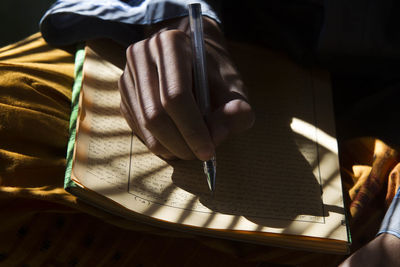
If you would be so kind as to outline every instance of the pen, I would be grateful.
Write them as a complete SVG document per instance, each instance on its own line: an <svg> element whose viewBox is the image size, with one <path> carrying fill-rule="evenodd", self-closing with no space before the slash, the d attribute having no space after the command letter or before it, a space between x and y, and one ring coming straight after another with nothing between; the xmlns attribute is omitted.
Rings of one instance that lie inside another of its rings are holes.
<svg viewBox="0 0 400 267"><path fill-rule="evenodd" d="M204 118L210 111L210 97L207 79L205 52L203 32L202 13L200 3L188 4L189 14L189 19L191 35L192 51L194 75L194 84L197 103ZM209 188L212 192L215 190L216 170L216 159L215 154L210 160L203 162L203 167L207 180Z"/></svg>

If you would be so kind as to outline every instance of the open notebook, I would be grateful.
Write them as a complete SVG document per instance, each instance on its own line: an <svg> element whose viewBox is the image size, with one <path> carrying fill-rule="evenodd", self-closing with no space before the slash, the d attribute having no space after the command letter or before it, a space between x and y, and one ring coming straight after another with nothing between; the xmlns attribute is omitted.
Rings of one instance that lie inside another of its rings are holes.
<svg viewBox="0 0 400 267"><path fill-rule="evenodd" d="M84 52L83 75L81 86L74 86L74 94L79 96L79 115L72 116L70 148L74 148L69 161L66 177L66 189L89 203L124 217L178 230L283 247L334 253L347 253L350 240L344 208L335 134L329 75L319 70L302 68L290 61L285 55L259 47L241 44L230 44L230 50L249 90L250 100L255 109L256 121L252 129L223 143L217 150L217 180L214 195L209 191L200 161L166 161L152 154L131 131L119 111L120 99L117 82L124 66L125 51L109 41L92 41L86 45Z"/></svg>

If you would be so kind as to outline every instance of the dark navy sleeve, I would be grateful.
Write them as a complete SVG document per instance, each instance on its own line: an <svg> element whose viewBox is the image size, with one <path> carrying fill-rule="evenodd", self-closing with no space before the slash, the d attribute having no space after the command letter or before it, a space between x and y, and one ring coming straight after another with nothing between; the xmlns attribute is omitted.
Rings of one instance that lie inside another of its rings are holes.
<svg viewBox="0 0 400 267"><path fill-rule="evenodd" d="M185 16L187 15L187 5L194 1L184 0L132 0L128 1L110 0L58 0L45 14L41 20L40 27L43 36L47 42L53 45L68 45L90 39L99 38L110 38L124 45L128 45L143 38L143 25L150 25L165 20ZM196 1L202 4L202 10L204 15L212 18L219 22L216 13L209 4L204 1Z"/></svg>

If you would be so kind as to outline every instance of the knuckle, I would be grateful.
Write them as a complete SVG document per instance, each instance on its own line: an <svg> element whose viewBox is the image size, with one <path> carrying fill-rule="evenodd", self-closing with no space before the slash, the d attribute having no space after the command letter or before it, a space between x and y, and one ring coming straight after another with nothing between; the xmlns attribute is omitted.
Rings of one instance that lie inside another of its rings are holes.
<svg viewBox="0 0 400 267"><path fill-rule="evenodd" d="M159 36L161 41L166 42L178 43L182 41L187 39L187 34L182 31L177 29L174 29L170 30L161 32Z"/></svg>
<svg viewBox="0 0 400 267"><path fill-rule="evenodd" d="M128 110L124 101L121 101L120 106L121 115L122 114L126 114L128 113L127 109Z"/></svg>
<svg viewBox="0 0 400 267"><path fill-rule="evenodd" d="M166 90L167 93L163 96L162 103L163 108L167 111L167 112L172 111L178 107L181 107L187 105L187 103L190 103L188 97L190 96L184 91L178 91L176 90L177 86L173 83L171 83Z"/></svg>
<svg viewBox="0 0 400 267"><path fill-rule="evenodd" d="M161 154L165 153L165 149L164 148L159 141L152 136L147 136L149 137L146 137L144 141L145 141L146 145L151 152L155 154Z"/></svg>
<svg viewBox="0 0 400 267"><path fill-rule="evenodd" d="M130 52L130 57L135 60L137 60L137 55L140 55L142 50L140 44L134 44L131 49Z"/></svg>
<svg viewBox="0 0 400 267"><path fill-rule="evenodd" d="M119 78L117 82L117 85L120 92L122 93L125 87L124 82L125 77L123 76L125 76L125 72L123 72L123 73Z"/></svg>
<svg viewBox="0 0 400 267"><path fill-rule="evenodd" d="M132 51L134 44L130 44L132 45L129 45L127 49L125 51L126 58L129 60L131 56L132 52Z"/></svg>
<svg viewBox="0 0 400 267"><path fill-rule="evenodd" d="M131 44L126 50L126 56L127 60L129 60L133 57L134 51L134 49L137 44Z"/></svg>
<svg viewBox="0 0 400 267"><path fill-rule="evenodd" d="M188 48L190 47L189 42L188 36L183 31L179 30L167 30L169 31L164 31L159 34L158 36L159 42L165 51L166 54L170 54L174 55L175 54L179 51L179 53L188 53Z"/></svg>
<svg viewBox="0 0 400 267"><path fill-rule="evenodd" d="M157 108L153 106L149 106L144 109L143 115L144 119L144 127L149 130L151 131L160 128L165 121L167 120L167 116L165 112L161 109Z"/></svg>
<svg viewBox="0 0 400 267"><path fill-rule="evenodd" d="M126 89L126 83L125 85L127 78L128 72L126 71L126 67L124 71L122 74L119 78L118 80L118 84L117 84L120 91L120 92L124 93L124 92Z"/></svg>
<svg viewBox="0 0 400 267"><path fill-rule="evenodd" d="M131 44L126 50L126 59L129 61L135 60L135 56L140 55L143 53L145 46L147 41L145 40Z"/></svg>
<svg viewBox="0 0 400 267"><path fill-rule="evenodd" d="M145 44L145 40L141 41L140 41L133 44L129 46L128 50L129 50L131 51L129 52L134 54L141 51Z"/></svg>

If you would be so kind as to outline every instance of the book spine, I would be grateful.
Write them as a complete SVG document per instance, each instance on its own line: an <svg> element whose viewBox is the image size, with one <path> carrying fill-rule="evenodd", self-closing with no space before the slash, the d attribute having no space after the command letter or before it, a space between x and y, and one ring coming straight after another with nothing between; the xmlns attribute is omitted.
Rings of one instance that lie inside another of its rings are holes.
<svg viewBox="0 0 400 267"><path fill-rule="evenodd" d="M69 138L67 147L66 162L66 168L64 182L64 187L68 192L68 188L75 187L77 186L71 179L72 164L73 154L75 144L76 130L76 126L78 114L79 104L79 97L82 85L83 69L83 64L85 56L85 51L83 42L77 46L77 50L75 55L75 59L74 82L72 89L71 104L71 111L69 129Z"/></svg>

